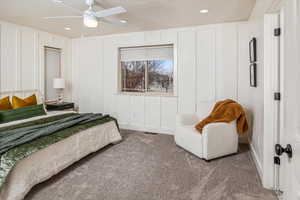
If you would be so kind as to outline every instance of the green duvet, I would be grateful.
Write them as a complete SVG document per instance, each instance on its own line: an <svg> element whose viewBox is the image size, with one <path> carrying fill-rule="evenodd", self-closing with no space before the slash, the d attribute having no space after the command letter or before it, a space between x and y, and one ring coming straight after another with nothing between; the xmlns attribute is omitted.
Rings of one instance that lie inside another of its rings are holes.
<svg viewBox="0 0 300 200"><path fill-rule="evenodd" d="M65 114L41 119L7 127L3 128L0 128L0 142L2 141L2 150L0 168L0 189L1 189L6 177L10 171L15 165L19 161L33 153L38 151L50 145L62 140L79 132L88 128L105 123L110 121L114 121L117 123L115 119L107 115L105 116L95 118L91 117L90 120L86 120L71 124L66 128L57 128L52 126L59 126L64 119L76 118L80 114L72 113L68 113L70 114ZM29 132L20 136L18 130L22 130L22 133ZM31 141L27 141L29 136L33 138ZM8 146L5 150L4 146ZM34 139L32 135L36 136ZM48 127L43 126L46 124ZM24 140L21 138L23 135ZM52 131L56 129L58 131ZM27 131L29 130L34 130L32 131ZM26 143L21 143L26 141Z"/></svg>

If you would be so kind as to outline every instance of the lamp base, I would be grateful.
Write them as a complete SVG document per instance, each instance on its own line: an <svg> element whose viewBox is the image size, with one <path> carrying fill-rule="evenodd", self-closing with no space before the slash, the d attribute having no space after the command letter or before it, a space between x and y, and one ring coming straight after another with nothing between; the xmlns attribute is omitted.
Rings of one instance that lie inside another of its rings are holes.
<svg viewBox="0 0 300 200"><path fill-rule="evenodd" d="M63 96L61 92L58 97L58 101L56 102L60 103L63 103Z"/></svg>

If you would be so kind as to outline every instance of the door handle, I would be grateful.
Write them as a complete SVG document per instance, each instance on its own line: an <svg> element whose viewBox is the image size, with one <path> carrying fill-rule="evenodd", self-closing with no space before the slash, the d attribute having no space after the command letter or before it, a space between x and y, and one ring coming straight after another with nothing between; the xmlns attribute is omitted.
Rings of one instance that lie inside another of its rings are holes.
<svg viewBox="0 0 300 200"><path fill-rule="evenodd" d="M292 146L289 144L287 144L286 148L283 148L280 144L276 144L275 147L275 153L279 156L280 156L284 153L286 153L290 159L291 158L292 158L293 153L292 152Z"/></svg>

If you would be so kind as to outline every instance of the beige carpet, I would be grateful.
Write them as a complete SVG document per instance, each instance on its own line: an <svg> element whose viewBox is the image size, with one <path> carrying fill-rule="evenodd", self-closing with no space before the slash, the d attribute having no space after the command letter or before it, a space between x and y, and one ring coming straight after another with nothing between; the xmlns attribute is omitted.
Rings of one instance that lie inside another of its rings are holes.
<svg viewBox="0 0 300 200"><path fill-rule="evenodd" d="M140 132L126 131L121 131L125 138L122 142L116 145L108 147L91 155L65 170L51 179L35 187L27 196L24 200L271 200L276 199L274 193L262 188L254 165L251 160L249 151L246 146L241 146L239 154L212 161L208 163L187 152L175 145L174 141L172 136L144 134Z"/></svg>

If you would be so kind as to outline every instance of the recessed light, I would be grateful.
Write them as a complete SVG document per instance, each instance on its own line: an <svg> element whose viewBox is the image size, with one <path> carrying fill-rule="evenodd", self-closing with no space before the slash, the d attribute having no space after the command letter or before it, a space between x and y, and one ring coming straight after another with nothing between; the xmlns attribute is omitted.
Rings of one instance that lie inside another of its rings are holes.
<svg viewBox="0 0 300 200"><path fill-rule="evenodd" d="M51 0L55 3L63 3L63 0Z"/></svg>
<svg viewBox="0 0 300 200"><path fill-rule="evenodd" d="M204 14L210 12L206 9L202 9L201 11L200 9L200 13Z"/></svg>
<svg viewBox="0 0 300 200"><path fill-rule="evenodd" d="M68 31L72 29L69 27L64 27L64 29Z"/></svg>
<svg viewBox="0 0 300 200"><path fill-rule="evenodd" d="M125 20L120 20L120 22L124 24L128 22Z"/></svg>

